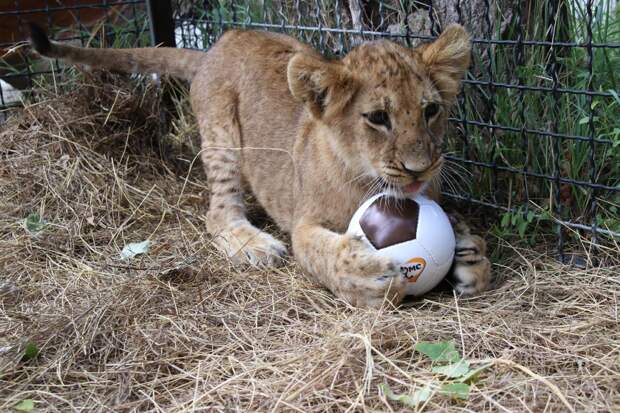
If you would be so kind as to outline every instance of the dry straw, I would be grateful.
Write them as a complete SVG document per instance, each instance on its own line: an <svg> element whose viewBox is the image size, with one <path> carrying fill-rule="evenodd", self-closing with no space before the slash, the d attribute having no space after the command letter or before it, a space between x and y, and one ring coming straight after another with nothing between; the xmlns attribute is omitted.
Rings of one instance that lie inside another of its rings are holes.
<svg viewBox="0 0 620 413"><path fill-rule="evenodd" d="M475 384L468 401L455 401L438 395L422 406L425 411L620 411L619 264L616 250L603 251L607 266L581 270L564 267L547 256L542 245L537 253L502 245L502 259L493 266L498 280L493 290L479 298L457 299L450 293L434 294L393 311L367 311L351 308L303 276L294 262L278 270L235 269L213 248L204 225L207 190L203 173L197 164L189 171L197 150L195 126L183 100L173 100L180 111L172 118L170 132L162 137L161 99L153 84L85 74L72 92L58 96L51 94L15 114L0 132L0 411L7 411L24 399L34 399L37 411L300 411L399 411L407 408L384 397L377 385L387 382L396 393L411 393L432 380L429 361L413 350L415 342L453 339L467 359L494 363ZM151 252L132 260L121 260L118 254L126 243L151 239ZM35 236L24 229L23 218L37 211L48 224ZM32 360L21 361L26 344L35 343L41 353Z"/></svg>

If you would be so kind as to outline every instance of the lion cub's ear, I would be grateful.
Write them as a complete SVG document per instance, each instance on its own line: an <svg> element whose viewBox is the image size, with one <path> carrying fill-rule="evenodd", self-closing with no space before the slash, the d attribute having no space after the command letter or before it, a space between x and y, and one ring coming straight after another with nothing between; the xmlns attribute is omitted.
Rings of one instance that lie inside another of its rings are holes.
<svg viewBox="0 0 620 413"><path fill-rule="evenodd" d="M355 81L341 62L337 61L328 61L316 56L301 53L294 56L288 63L287 74L289 89L294 97L305 104L315 118L324 118L341 111L350 100L355 91Z"/></svg>
<svg viewBox="0 0 620 413"><path fill-rule="evenodd" d="M417 49L421 54L422 61L428 67L428 71L436 84L444 100L451 102L458 93L461 81L470 63L471 41L470 36L462 26L457 24L452 24L446 28L434 42L421 46Z"/></svg>

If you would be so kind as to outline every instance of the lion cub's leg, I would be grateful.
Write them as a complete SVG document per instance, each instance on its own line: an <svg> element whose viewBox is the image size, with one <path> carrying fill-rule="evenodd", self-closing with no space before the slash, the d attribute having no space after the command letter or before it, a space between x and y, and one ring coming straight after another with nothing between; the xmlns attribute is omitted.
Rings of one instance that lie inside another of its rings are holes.
<svg viewBox="0 0 620 413"><path fill-rule="evenodd" d="M464 222L463 217L458 214L450 214L450 219L452 222L455 233L456 241L456 248L454 262L451 272L448 277L448 280L459 294L470 295L478 293L487 289L489 285L491 277L491 266L490 262L486 256L486 242L479 236L471 234L469 226Z"/></svg>
<svg viewBox="0 0 620 413"><path fill-rule="evenodd" d="M398 304L404 299L406 283L395 262L385 257L380 257L362 241L347 234L337 234L315 223L310 219L301 219L292 232L292 240L295 257L305 270L336 295L354 306L370 308L376 308Z"/></svg>
<svg viewBox="0 0 620 413"><path fill-rule="evenodd" d="M286 253L286 246L280 241L255 227L247 220L243 197L240 167L240 130L237 118L234 92L225 89L218 92L218 101L211 104L206 110L207 116L201 116L200 103L194 105L195 112L200 119L199 123L202 141L201 156L210 188L210 202L207 214L207 228L218 248L236 263L263 266L270 266L279 264Z"/></svg>

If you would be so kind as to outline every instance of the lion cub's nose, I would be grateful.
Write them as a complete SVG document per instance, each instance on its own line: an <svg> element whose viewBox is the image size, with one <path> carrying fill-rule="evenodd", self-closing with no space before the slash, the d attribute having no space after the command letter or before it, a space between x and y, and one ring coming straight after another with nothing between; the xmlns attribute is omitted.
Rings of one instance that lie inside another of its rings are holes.
<svg viewBox="0 0 620 413"><path fill-rule="evenodd" d="M422 159L415 162L401 162L401 166L404 171L412 175L417 175L422 173L426 171L431 165L431 161L428 159Z"/></svg>

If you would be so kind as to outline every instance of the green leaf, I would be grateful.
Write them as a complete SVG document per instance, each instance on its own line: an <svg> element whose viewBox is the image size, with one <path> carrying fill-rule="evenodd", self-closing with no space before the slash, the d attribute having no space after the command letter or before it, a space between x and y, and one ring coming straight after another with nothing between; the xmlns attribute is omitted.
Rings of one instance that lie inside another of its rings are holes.
<svg viewBox="0 0 620 413"><path fill-rule="evenodd" d="M504 213L501 220L501 226L505 228L506 226L507 228L510 223L510 214L508 213Z"/></svg>
<svg viewBox="0 0 620 413"><path fill-rule="evenodd" d="M470 371L470 366L468 362L464 360L459 361L459 362L441 366L437 366L433 367L431 371L438 374L451 378L458 378L467 375Z"/></svg>
<svg viewBox="0 0 620 413"><path fill-rule="evenodd" d="M29 342L31 343L28 343L25 349L24 353L22 357L22 361L27 361L33 359L37 357L39 353L39 349L35 343Z"/></svg>
<svg viewBox="0 0 620 413"><path fill-rule="evenodd" d="M411 397L410 400L417 405L418 404L426 401L431 398L432 393L430 387L429 388L428 386L421 389L416 390Z"/></svg>
<svg viewBox="0 0 620 413"><path fill-rule="evenodd" d="M552 219L552 215L553 216L550 211L547 210L543 210L539 215L540 215L540 219L544 220L548 220Z"/></svg>
<svg viewBox="0 0 620 413"><path fill-rule="evenodd" d="M120 254L122 259L130 259L140 254L145 254L148 252L151 242L148 240L136 243L132 243L125 245Z"/></svg>
<svg viewBox="0 0 620 413"><path fill-rule="evenodd" d="M422 353L427 356L433 361L443 361L453 363L457 362L461 360L459 353L457 352L453 341L449 340L450 341L443 341L435 343L422 341L417 343L414 347L415 350Z"/></svg>
<svg viewBox="0 0 620 413"><path fill-rule="evenodd" d="M19 411L24 412L28 412L33 410L35 406L34 405L34 401L31 399L25 399L20 402L14 406L13 405L13 409Z"/></svg>
<svg viewBox="0 0 620 413"><path fill-rule="evenodd" d="M480 372L492 366L494 364L490 363L489 363L475 369L469 371L469 372L458 379L459 382L468 382L475 381Z"/></svg>
<svg viewBox="0 0 620 413"><path fill-rule="evenodd" d="M469 398L470 388L469 384L461 383L446 383L440 388L439 393L445 395L463 400L467 400Z"/></svg>
<svg viewBox="0 0 620 413"><path fill-rule="evenodd" d="M25 226L28 231L33 235L37 235L41 231L44 229L47 223L38 213L32 213L26 217L25 222Z"/></svg>
<svg viewBox="0 0 620 413"><path fill-rule="evenodd" d="M583 117L579 122L580 126L581 125L588 123L589 123L589 117ZM595 123L599 121L599 117L597 116L593 116L592 119L593 123Z"/></svg>
<svg viewBox="0 0 620 413"><path fill-rule="evenodd" d="M522 238L523 238L525 234L526 228L527 230L528 222L526 221L521 221L518 226L518 231L521 239Z"/></svg>
<svg viewBox="0 0 620 413"><path fill-rule="evenodd" d="M535 217L535 214L532 210L528 211L526 219L528 223L531 223Z"/></svg>
<svg viewBox="0 0 620 413"><path fill-rule="evenodd" d="M412 407L416 407L419 403L427 401L430 397L432 393L430 387L425 387L419 390L416 390L411 396L407 395L398 395L392 392L392 391L388 384L384 383L379 385L381 389L388 399L395 401L398 401L408 406Z"/></svg>
<svg viewBox="0 0 620 413"><path fill-rule="evenodd" d="M618 94L615 90L611 89L607 91L612 94L616 102L618 102L620 105L620 98Z"/></svg>

